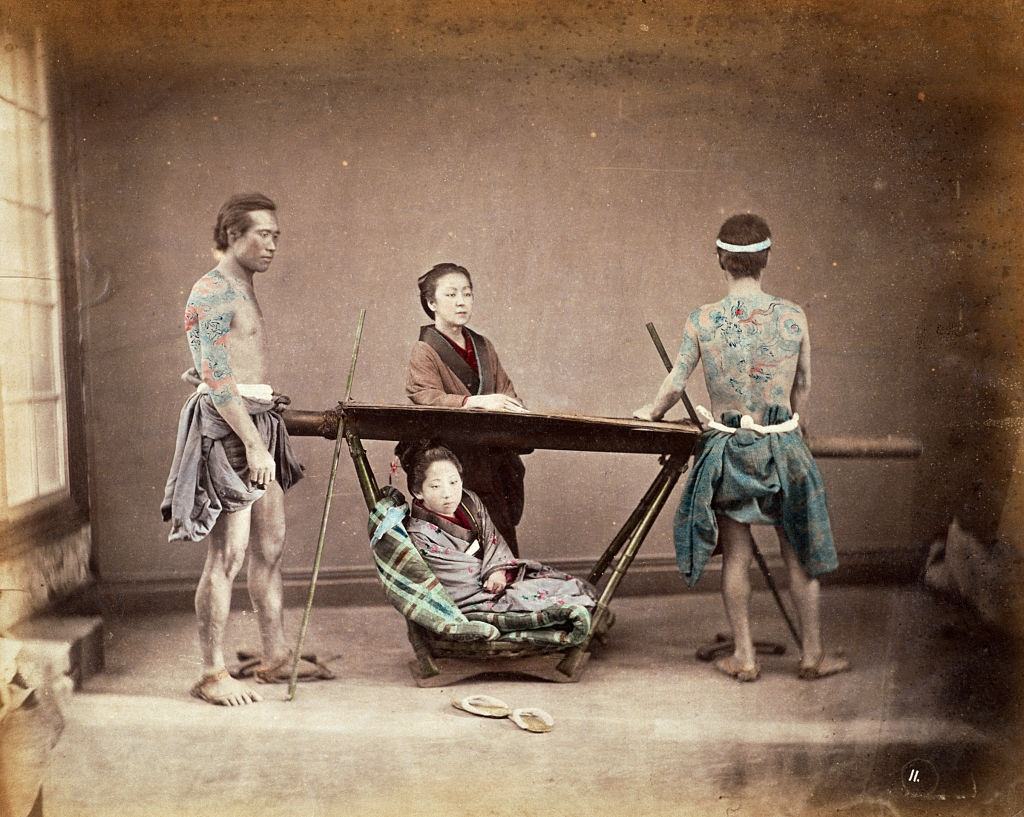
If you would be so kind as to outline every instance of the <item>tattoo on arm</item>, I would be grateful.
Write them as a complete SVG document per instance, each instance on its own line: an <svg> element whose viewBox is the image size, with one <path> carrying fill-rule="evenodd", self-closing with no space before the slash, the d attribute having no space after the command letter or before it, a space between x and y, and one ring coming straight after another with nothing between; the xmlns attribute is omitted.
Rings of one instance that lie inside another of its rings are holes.
<svg viewBox="0 0 1024 817"><path fill-rule="evenodd" d="M798 403L803 407L811 386L811 354L809 333L807 329L805 317L801 322L803 326L798 326L796 334L801 335L796 370L794 378L791 399L794 411L799 411Z"/></svg>
<svg viewBox="0 0 1024 817"><path fill-rule="evenodd" d="M210 389L210 395L215 405L222 406L238 398L238 391L230 361L230 350L229 343L232 319L234 315L232 304L233 298L230 290L208 288L202 292L194 290L186 307L185 326L189 344L194 357L200 361L200 376Z"/></svg>
<svg viewBox="0 0 1024 817"><path fill-rule="evenodd" d="M684 330L684 334L672 374L672 384L675 389L681 392L684 388L687 380L694 370L701 356L697 328L697 322L699 318L699 310L695 310L688 318Z"/></svg>

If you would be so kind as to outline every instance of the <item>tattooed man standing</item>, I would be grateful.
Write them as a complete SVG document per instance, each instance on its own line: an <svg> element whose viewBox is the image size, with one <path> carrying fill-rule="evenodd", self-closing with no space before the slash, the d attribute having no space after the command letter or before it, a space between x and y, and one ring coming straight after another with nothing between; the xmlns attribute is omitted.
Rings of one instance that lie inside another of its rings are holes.
<svg viewBox="0 0 1024 817"><path fill-rule="evenodd" d="M267 382L267 342L264 319L254 291L254 276L267 271L276 251L279 234L275 203L261 194L233 195L220 209L213 235L220 262L193 286L185 308L185 329L195 369L183 376L198 387L181 412L175 453L162 508L165 520L172 522L171 541L208 539L207 557L195 598L204 673L190 692L208 703L235 706L260 701L260 695L226 671L223 645L234 580L249 553L248 587L259 625L264 656L255 677L268 682L288 673L290 653L284 639L281 561L285 532L283 492L302 477L302 467L294 458L279 410L288 400L274 394Z"/></svg>
<svg viewBox="0 0 1024 817"><path fill-rule="evenodd" d="M681 348L673 371L664 380L653 402L634 412L639 419L660 420L680 397L689 376L701 360L713 412L697 408L707 427L695 451L695 461L675 521L675 545L679 567L691 587L719 543L723 553L722 595L735 642L735 653L716 662L718 670L743 682L760 677L749 622L750 585L749 570L753 554L752 524L769 524L776 529L803 638L799 677L811 680L844 671L850 666L842 655L825 653L821 642L818 576L838 567L821 477L801 433L799 412L804 411L810 387L810 345L806 315L797 304L762 291L760 279L769 257L771 237L767 223L757 215L743 214L730 217L721 227L716 243L719 265L724 270L729 293L720 301L695 309L686 320Z"/></svg>

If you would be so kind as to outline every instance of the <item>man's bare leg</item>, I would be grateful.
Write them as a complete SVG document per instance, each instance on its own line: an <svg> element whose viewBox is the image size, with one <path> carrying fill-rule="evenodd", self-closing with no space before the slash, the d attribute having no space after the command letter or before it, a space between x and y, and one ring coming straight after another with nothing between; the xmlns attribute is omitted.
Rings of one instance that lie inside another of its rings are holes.
<svg viewBox="0 0 1024 817"><path fill-rule="evenodd" d="M252 506L252 531L247 580L250 598L257 616L262 642L263 666L274 666L291 656L284 635L283 610L283 586L281 565L285 536L284 494L279 484L274 482L268 485L265 495Z"/></svg>
<svg viewBox="0 0 1024 817"><path fill-rule="evenodd" d="M251 516L249 508L237 512L222 514L208 538L208 551L203 573L196 590L195 605L199 626L199 635L203 664L203 678L193 689L193 694L211 703L233 706L249 704L260 700L260 696L246 685L227 674L224 653L224 636L231 605L232 585L244 561L250 530Z"/></svg>
<svg viewBox="0 0 1024 817"><path fill-rule="evenodd" d="M835 674L849 668L849 661L838 655L826 655L822 644L820 616L820 582L806 573L792 545L787 538L783 528L776 527L780 548L788 572L790 595L796 610L802 640L801 670L814 676Z"/></svg>
<svg viewBox="0 0 1024 817"><path fill-rule="evenodd" d="M750 628L749 611L751 592L749 571L753 555L753 541L749 525L738 522L724 515L718 515L719 539L723 552L722 595L734 642L734 654L715 662L719 669L741 680L755 680L759 672Z"/></svg>

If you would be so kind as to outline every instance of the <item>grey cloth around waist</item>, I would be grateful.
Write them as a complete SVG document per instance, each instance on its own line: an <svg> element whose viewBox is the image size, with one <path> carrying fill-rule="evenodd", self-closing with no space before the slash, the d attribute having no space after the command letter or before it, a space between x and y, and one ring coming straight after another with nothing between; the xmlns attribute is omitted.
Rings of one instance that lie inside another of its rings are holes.
<svg viewBox="0 0 1024 817"><path fill-rule="evenodd" d="M208 394L197 393L191 396L180 412L175 449L161 508L164 521L172 522L168 541L200 541L208 535L222 512L235 512L249 506L263 496L266 490L247 486L245 479L247 465L244 448L241 441L219 413ZM303 477L303 467L294 455L279 407L288 403L286 398L278 398L272 402L242 398L243 403L276 465L276 479L285 491Z"/></svg>

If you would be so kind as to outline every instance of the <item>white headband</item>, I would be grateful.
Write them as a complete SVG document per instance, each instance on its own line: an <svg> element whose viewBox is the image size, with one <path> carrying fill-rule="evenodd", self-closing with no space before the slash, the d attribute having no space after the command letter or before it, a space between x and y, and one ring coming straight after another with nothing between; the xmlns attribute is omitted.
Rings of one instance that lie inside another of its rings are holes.
<svg viewBox="0 0 1024 817"><path fill-rule="evenodd" d="M761 251L770 248L772 244L770 237L754 244L744 245L738 245L732 244L716 239L716 246L720 249L730 252L739 253L752 253Z"/></svg>

